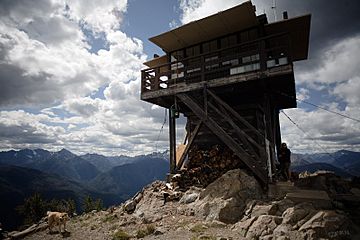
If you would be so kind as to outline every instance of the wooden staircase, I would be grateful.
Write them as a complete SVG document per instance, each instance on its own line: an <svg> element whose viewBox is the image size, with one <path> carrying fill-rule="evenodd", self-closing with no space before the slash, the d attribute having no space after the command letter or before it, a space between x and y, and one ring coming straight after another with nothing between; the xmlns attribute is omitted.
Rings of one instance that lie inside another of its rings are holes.
<svg viewBox="0 0 360 240"><path fill-rule="evenodd" d="M205 125L228 147L232 150L254 175L260 182L263 186L267 186L268 180L266 166L265 137L260 132L230 106L211 91L207 90L205 92L206 96L203 100L190 95L190 93L181 93L176 95L201 121ZM264 141L260 143L247 134L250 129L260 140Z"/></svg>

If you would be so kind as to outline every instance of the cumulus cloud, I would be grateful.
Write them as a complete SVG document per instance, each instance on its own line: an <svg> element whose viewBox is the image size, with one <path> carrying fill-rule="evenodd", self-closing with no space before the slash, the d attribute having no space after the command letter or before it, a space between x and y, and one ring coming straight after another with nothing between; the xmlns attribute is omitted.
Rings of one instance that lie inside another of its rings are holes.
<svg viewBox="0 0 360 240"><path fill-rule="evenodd" d="M237 5L243 2L245 2L245 0L230 0L226 1L206 0L180 0L180 9L182 10L182 14L180 18L182 24L185 24L199 19L229 8Z"/></svg>
<svg viewBox="0 0 360 240"><path fill-rule="evenodd" d="M360 74L356 75L358 76L354 76L347 80L339 84L334 88L333 93L334 94L342 99L346 100L349 105L354 107L359 106L360 106Z"/></svg>
<svg viewBox="0 0 360 240"><path fill-rule="evenodd" d="M123 16L127 8L127 0L88 1L46 0L0 1L0 4L0 95L0 112L1 122L0 141L3 149L30 147L40 147L54 150L65 147L79 153L94 152L113 154L138 154L155 150L155 144L160 146L160 150L167 146L167 139L160 139L159 144L155 140L162 121L163 109L152 109L152 105L139 101L140 72L147 57L143 51L142 41L128 36L120 30ZM93 38L101 37L104 46L95 53L90 51L89 33ZM27 110L17 110L22 108L33 109L32 113Z"/></svg>
<svg viewBox="0 0 360 240"><path fill-rule="evenodd" d="M294 125L284 114L280 114L281 128L283 141L288 142L290 147L296 152L332 152L341 149L348 149L358 151L360 150L360 129L357 122L338 116L320 109L309 112L307 112L303 109L292 109L284 111L298 126ZM348 111L342 111L335 107L331 109L343 114L348 114Z"/></svg>
<svg viewBox="0 0 360 240"><path fill-rule="evenodd" d="M353 37L345 38L325 50L320 58L319 67L301 71L297 75L297 79L301 86L307 86L306 90L300 89L298 96L299 100L312 99L303 97L308 96L310 92L315 92L319 89L327 93L326 100L320 98L317 104L324 108L356 119L360 119L360 108L359 110L360 99L359 95L360 89L360 71L358 67L360 63L359 53L360 55L360 41L359 34ZM360 150L360 123L342 116L319 109L314 109L310 111L306 111L303 109L295 109L286 111L300 126L307 133L305 134L283 116L281 117L282 127L282 133L285 139L292 145L295 150L302 151L330 152L340 149Z"/></svg>
<svg viewBox="0 0 360 240"><path fill-rule="evenodd" d="M324 50L321 57L318 59L320 60L318 68L307 70L309 71L304 70L297 75L300 83L304 83L305 82L310 85L313 84L328 85L341 82L346 81L356 76L360 76L360 70L358 66L360 65L360 35L356 35L358 36L343 39L332 46Z"/></svg>
<svg viewBox="0 0 360 240"><path fill-rule="evenodd" d="M66 12L70 18L85 25L86 28L95 32L105 32L107 33L119 28L122 21L123 13L126 12L127 4L127 0L104 0L100 1L94 0L66 0L67 7Z"/></svg>

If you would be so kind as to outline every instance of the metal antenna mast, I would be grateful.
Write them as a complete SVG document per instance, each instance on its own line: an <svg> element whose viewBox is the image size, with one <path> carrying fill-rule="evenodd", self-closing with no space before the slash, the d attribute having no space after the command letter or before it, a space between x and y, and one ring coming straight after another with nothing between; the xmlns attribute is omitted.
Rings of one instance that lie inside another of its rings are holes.
<svg viewBox="0 0 360 240"><path fill-rule="evenodd" d="M273 4L271 8L273 9L274 17L275 23L277 21L277 17L276 6L276 0L273 0Z"/></svg>

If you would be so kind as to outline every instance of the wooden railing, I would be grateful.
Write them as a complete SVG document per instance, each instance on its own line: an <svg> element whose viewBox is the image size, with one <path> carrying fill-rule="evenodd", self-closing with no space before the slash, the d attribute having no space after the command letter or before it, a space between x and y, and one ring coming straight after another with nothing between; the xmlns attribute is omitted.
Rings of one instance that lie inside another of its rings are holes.
<svg viewBox="0 0 360 240"><path fill-rule="evenodd" d="M142 70L142 74L141 89L142 93L170 88L175 86L180 83L190 83L206 81L218 78L258 71L264 71L268 69L283 65L292 64L290 54L290 40L288 34L278 34L263 38L250 42L238 44L233 46L197 56L183 59L179 61L175 61L154 67ZM280 43L279 46L267 47L270 41Z"/></svg>

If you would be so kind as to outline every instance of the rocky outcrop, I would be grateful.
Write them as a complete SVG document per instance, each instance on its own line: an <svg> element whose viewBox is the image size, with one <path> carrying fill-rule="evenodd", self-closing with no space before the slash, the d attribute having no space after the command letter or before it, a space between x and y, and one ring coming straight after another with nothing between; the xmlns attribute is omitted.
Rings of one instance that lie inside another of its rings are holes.
<svg viewBox="0 0 360 240"><path fill-rule="evenodd" d="M350 223L348 219L344 214L338 213L334 211L319 211L310 219L302 225L299 229L299 231L305 233L308 237L312 239L327 238L335 238L339 237L339 233L343 233L344 237L346 237L346 233L350 236L350 228L349 230Z"/></svg>
<svg viewBox="0 0 360 240"><path fill-rule="evenodd" d="M259 199L263 196L261 187L254 177L251 176L239 169L229 171L206 187L200 194L199 199L192 205L195 210L195 215L201 217L206 220L217 220L226 223L235 223L242 218L246 205L248 199Z"/></svg>
<svg viewBox="0 0 360 240"><path fill-rule="evenodd" d="M351 222L345 213L332 210L323 210L315 209L311 203L303 203L297 204L287 200L282 200L269 203L259 201L248 204L246 214L241 221L235 224L232 229L238 233L239 235L248 239L318 239L322 238L327 239L350 239L351 235Z"/></svg>
<svg viewBox="0 0 360 240"><path fill-rule="evenodd" d="M94 212L76 217L69 222L69 228L72 239L113 239L114 234L123 231L134 238L141 235L147 229L153 229L145 239L161 240L174 239L257 239L261 240L276 239L290 240L315 239L357 239L354 235L357 231L354 224L349 220L347 213L335 209L325 210L310 201L306 202L297 202L287 198L283 198L276 201L270 199L262 190L256 179L240 169L229 171L205 188L201 188L192 186L181 192L177 186L170 183L157 181L147 186L130 200L118 207L114 207L106 211ZM44 232L35 233L33 239L27 235L26 239L34 240L41 239L62 239L61 235L55 237ZM352 190L357 193L354 185Z"/></svg>

